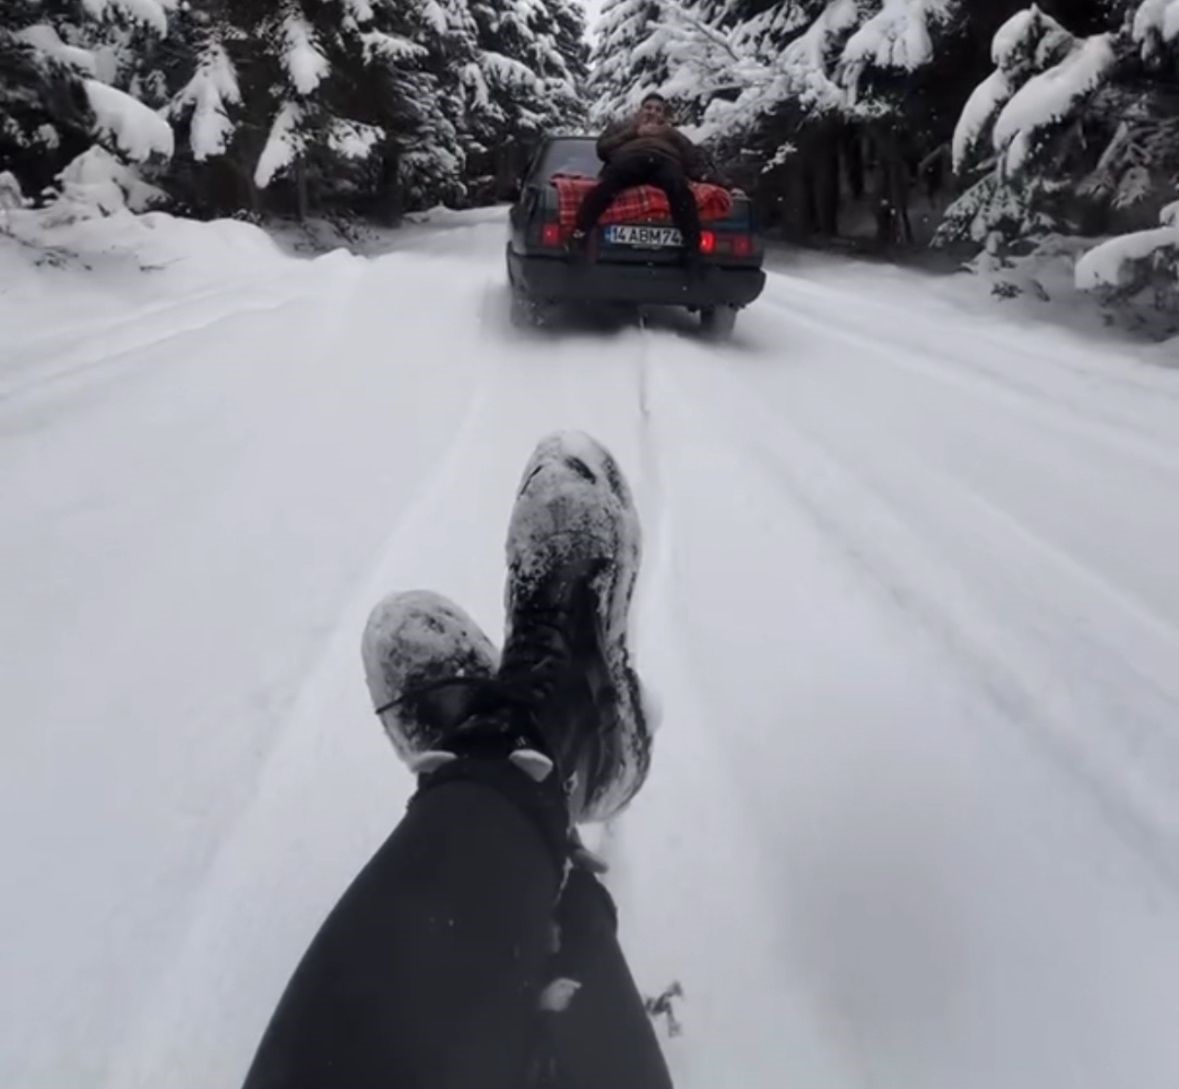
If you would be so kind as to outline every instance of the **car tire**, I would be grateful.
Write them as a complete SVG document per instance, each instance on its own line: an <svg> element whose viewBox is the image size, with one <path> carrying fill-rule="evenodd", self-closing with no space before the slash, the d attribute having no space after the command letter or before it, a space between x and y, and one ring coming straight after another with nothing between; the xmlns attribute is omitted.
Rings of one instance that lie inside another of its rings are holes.
<svg viewBox="0 0 1179 1089"><path fill-rule="evenodd" d="M714 307L704 307L700 313L700 327L709 338L721 340L728 338L733 333L735 326L737 311L735 307L722 305Z"/></svg>

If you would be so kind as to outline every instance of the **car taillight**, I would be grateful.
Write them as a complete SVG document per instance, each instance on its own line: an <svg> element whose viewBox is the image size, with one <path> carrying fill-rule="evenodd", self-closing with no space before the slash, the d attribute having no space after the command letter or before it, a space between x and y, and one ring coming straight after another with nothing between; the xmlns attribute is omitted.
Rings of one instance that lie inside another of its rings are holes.
<svg viewBox="0 0 1179 1089"><path fill-rule="evenodd" d="M541 244L546 247L553 248L560 248L563 244L563 235L560 224L555 222L547 222L542 225L541 236Z"/></svg>
<svg viewBox="0 0 1179 1089"><path fill-rule="evenodd" d="M706 230L701 233L699 245L699 249L700 253L707 255L715 254L717 243L716 233Z"/></svg>
<svg viewBox="0 0 1179 1089"><path fill-rule="evenodd" d="M731 245L733 256L745 258L753 256L754 252L754 240L752 236L748 235L737 235L733 237Z"/></svg>

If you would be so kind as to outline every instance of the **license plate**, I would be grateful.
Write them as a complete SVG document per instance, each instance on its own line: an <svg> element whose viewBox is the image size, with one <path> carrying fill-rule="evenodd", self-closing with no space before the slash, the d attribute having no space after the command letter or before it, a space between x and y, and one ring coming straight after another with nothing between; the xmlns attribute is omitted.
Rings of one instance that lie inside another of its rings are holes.
<svg viewBox="0 0 1179 1089"><path fill-rule="evenodd" d="M682 245L682 234L676 227L650 226L613 225L605 228L605 239L609 244L648 248L678 247Z"/></svg>

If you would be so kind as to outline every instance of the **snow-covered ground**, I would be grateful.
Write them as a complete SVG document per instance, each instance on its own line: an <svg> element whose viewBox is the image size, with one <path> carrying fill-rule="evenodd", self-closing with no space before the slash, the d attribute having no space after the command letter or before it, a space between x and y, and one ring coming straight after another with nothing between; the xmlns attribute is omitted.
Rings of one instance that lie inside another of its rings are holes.
<svg viewBox="0 0 1179 1089"><path fill-rule="evenodd" d="M638 328L575 324L529 337L507 328L498 211L415 229L386 257L287 258L243 225L189 226L155 216L123 226L123 250L72 234L94 271L30 266L28 252L0 239L0 857L0 1083L8 1089L233 1089L283 984L326 909L397 818L411 785L367 707L357 644L367 608L387 588L429 586L460 600L493 632L500 626L501 549L514 483L535 438L556 427L584 427L611 445L633 479L647 528L647 553L637 620L639 663L665 710L651 783L610 836L625 942L647 991L682 982L684 1035L667 1042L680 1089L947 1089L1175 1089L1179 1076L1179 373L1157 365L1167 355L1008 320L1000 307L964 307L951 285L880 267L795 260L776 273L728 347L703 344L677 314Z"/></svg>

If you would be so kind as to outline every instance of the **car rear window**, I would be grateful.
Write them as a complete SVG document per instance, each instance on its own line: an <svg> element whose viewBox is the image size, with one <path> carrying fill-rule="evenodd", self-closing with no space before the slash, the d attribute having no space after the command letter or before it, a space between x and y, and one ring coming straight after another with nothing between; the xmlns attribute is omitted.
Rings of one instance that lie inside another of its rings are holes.
<svg viewBox="0 0 1179 1089"><path fill-rule="evenodd" d="M591 139L559 139L553 141L546 147L543 158L536 173L538 179L547 180L557 173L566 173L596 176L602 165L596 153L596 141Z"/></svg>

